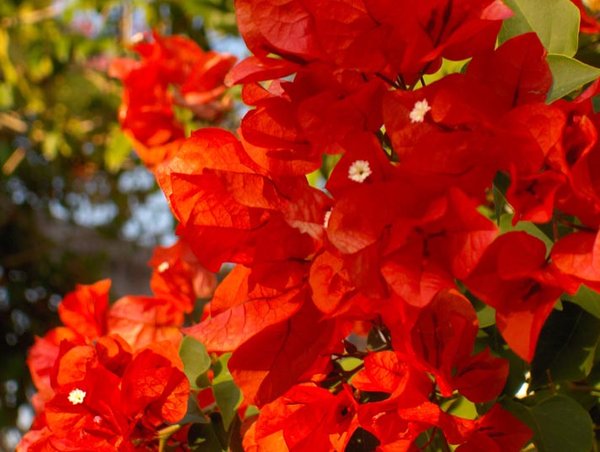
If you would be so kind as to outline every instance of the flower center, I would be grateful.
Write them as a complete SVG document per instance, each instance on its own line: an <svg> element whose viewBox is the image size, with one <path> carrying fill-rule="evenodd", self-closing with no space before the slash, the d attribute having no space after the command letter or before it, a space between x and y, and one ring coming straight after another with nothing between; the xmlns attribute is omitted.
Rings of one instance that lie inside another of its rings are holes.
<svg viewBox="0 0 600 452"><path fill-rule="evenodd" d="M426 113L430 111L431 109L426 99L416 102L414 106L409 115L411 123L423 123Z"/></svg>
<svg viewBox="0 0 600 452"><path fill-rule="evenodd" d="M353 181L360 183L364 182L372 173L369 162L365 160L356 160L350 165L348 173L348 178Z"/></svg>
<svg viewBox="0 0 600 452"><path fill-rule="evenodd" d="M69 393L68 398L69 402L70 402L74 405L82 404L86 396L86 392L80 389L76 388Z"/></svg>

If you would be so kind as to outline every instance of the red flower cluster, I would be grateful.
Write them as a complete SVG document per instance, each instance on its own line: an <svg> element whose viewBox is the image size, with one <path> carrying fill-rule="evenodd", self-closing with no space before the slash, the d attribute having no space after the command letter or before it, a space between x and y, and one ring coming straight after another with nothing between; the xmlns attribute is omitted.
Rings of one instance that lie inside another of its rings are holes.
<svg viewBox="0 0 600 452"><path fill-rule="evenodd" d="M483 443L496 450L519 450L530 438L529 430L497 405L475 422L453 417L431 401L459 394L474 402L491 402L502 392L509 365L486 350L473 354L478 325L474 309L465 295L475 296L496 310L497 327L509 346L525 360L531 361L542 325L562 292L574 293L582 282L594 287L600 278L600 268L595 265L600 196L594 173L600 150L597 140L598 117L592 109L589 93L572 103L544 104L552 82L543 47L534 33L521 35L493 49L500 23L511 13L500 1L480 0L467 2L431 1L405 5L375 0L334 2L237 0L236 4L241 32L254 55L233 68L229 81L243 84L243 100L254 108L242 120L240 140L223 130L198 130L183 146L158 179L180 224L180 232L206 267L216 271L224 261L238 264L216 291L207 319L186 330L213 352L233 352L228 365L247 402L261 407L261 415L245 436L248 450L305 449L309 443L320 450L342 450L359 427L376 437L383 450L406 450L425 429L440 428L448 442L473 451ZM514 212L514 220L541 223L577 217L582 231L562 237L549 254L543 241L519 230L500 235L495 223L479 212L480 205L493 209L492 186L498 174L511 180L506 196ZM325 154L342 154L323 190L309 186L304 175L320 167ZM437 71L443 59L472 59L465 71L424 86L423 75ZM343 346L343 339L368 331L383 335L383 351ZM358 356L363 362L355 372L339 372L339 357ZM382 401L371 401L370 393L385 394Z"/></svg>
<svg viewBox="0 0 600 452"><path fill-rule="evenodd" d="M238 135L210 127L195 132L186 140L174 120L169 83L188 106L206 90L203 55L186 41L156 37L156 44L137 48L145 60L122 73L127 88L122 116L124 128L147 147L176 144L175 150L144 161L159 165L154 171L179 223L178 232L195 257L181 245L155 253L152 287L158 298L126 297L107 308L105 282L66 298L59 312L67 328L55 330L33 348L30 365L46 409L38 429L25 439L31 443L65 441L65 426L78 432L83 441L106 441L112 448L145 443L152 428L183 415L187 390L176 360L155 351L157 339L178 343L184 313L192 311L195 297L208 295L214 286L213 273L225 263L237 264L218 286L199 323L183 330L215 354L232 353L227 366L244 397L244 407L258 406L259 416L241 417L244 449L252 451L339 451L368 440L381 451L412 450L425 438L457 446L456 451L519 451L531 438L533 432L498 403L507 379L510 365L476 340L482 333L474 305L494 308L497 329L510 349L528 363L533 359L542 326L562 293L574 294L582 284L600 290L600 144L598 137L600 117L591 104L598 82L572 102L545 103L553 81L542 44L534 32L517 36L494 48L501 24L512 12L499 0L338 0L236 0L240 31L254 55L238 64L228 75L228 82L242 84L242 99L252 108L243 119ZM105 414L95 403L94 378L111 383L112 412ZM445 60L469 60L465 70L426 84L427 75L437 72ZM482 409L469 419L453 415L448 405L469 401ZM549 233L545 241L524 231L534 222ZM326 184L309 184L307 175L320 169ZM93 415L110 424L110 433L97 427ZM232 60L218 58L219 75Z"/></svg>
<svg viewBox="0 0 600 452"><path fill-rule="evenodd" d="M78 286L75 291L67 295L59 306L59 315L64 325L48 332L45 337L37 339L29 354L28 363L37 392L34 401L37 417L32 430L23 439L18 450L39 451L103 451L156 450L157 428L178 421L186 414L190 386L177 352L182 336L180 330L183 323L183 314L191 312L193 304L199 296L209 297L215 285L214 276L200 267L183 244L179 243L169 248L157 248L150 263L154 268L151 285L156 297L126 296L109 306L110 280L104 280L89 286Z"/></svg>
<svg viewBox="0 0 600 452"><path fill-rule="evenodd" d="M136 151L145 164L151 167L161 162L176 150L178 142L185 137L184 126L176 117L175 106L192 111L197 118L209 121L213 121L231 108L231 99L225 95L226 88L223 83L224 77L235 62L235 57L211 51L205 52L194 42L184 37L164 37L154 32L152 42L140 42L132 49L142 57L141 61L130 59L115 59L110 68L111 75L122 80L124 85L123 99L119 114L119 118L123 129L135 143Z"/></svg>

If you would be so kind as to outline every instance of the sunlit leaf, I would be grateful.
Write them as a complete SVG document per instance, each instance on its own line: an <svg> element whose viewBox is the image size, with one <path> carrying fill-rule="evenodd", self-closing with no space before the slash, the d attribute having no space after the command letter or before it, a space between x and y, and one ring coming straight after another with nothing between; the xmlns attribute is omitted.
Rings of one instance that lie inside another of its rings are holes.
<svg viewBox="0 0 600 452"><path fill-rule="evenodd" d="M513 17L505 20L499 36L501 43L512 37L532 31L536 32L542 43L549 53L573 56L577 52L578 44L579 20L579 12L575 5L569 0L505 0L505 2L515 13Z"/></svg>
<svg viewBox="0 0 600 452"><path fill-rule="evenodd" d="M548 95L547 102L550 103L576 90L600 77L600 69L586 64L567 56L562 55L550 54L547 59L553 78L553 85Z"/></svg>

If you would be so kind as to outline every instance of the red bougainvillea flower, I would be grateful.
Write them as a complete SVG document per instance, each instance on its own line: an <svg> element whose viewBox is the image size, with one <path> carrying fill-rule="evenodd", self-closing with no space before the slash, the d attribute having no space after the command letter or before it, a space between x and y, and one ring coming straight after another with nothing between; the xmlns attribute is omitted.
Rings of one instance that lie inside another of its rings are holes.
<svg viewBox="0 0 600 452"><path fill-rule="evenodd" d="M517 452L521 451L531 438L533 434L530 428L517 419L507 411L498 405L494 405L494 407L479 419L475 421L474 427L468 437L467 441L458 447L456 450L462 452L478 452L484 450L492 452Z"/></svg>
<svg viewBox="0 0 600 452"><path fill-rule="evenodd" d="M166 340L178 346L182 336L179 328L183 321L183 309L170 298L134 297L124 297L109 307L108 303L109 279L90 285L78 285L74 291L66 295L59 307L59 316L66 326L56 328L50 331L42 338L37 338L29 353L27 360L34 384L39 393L35 396L36 412L41 413L44 409L44 403L53 398L54 392L50 379L61 348L67 344L72 347L93 344L104 361L104 365L113 372L119 374L125 365L123 352L132 349L137 350L156 342ZM189 278L186 283L191 286L193 282ZM185 281L182 274L180 280Z"/></svg>
<svg viewBox="0 0 600 452"><path fill-rule="evenodd" d="M126 296L116 301L111 307L108 317L108 326L110 334L117 334L124 338L135 350L160 341L168 341L178 346L182 337L180 330L183 320L183 312L168 299L139 296Z"/></svg>
<svg viewBox="0 0 600 452"><path fill-rule="evenodd" d="M555 264L546 259L546 246L542 241L524 232L508 232L498 237L489 247L474 271L465 281L470 290L483 301L496 309L496 318L498 329L511 348L526 361L532 361L539 334L544 323L559 296L565 291L574 293L579 285L567 275L561 272Z"/></svg>
<svg viewBox="0 0 600 452"><path fill-rule="evenodd" d="M452 7L448 1L429 2L416 4L411 0L396 2L381 0L356 1L352 0L325 3L314 1L289 1L285 2L270 0L259 1L237 0L236 5L239 29L249 49L262 60L267 61L267 54L273 53L293 61L309 62L318 60L333 62L337 67L358 69L365 72L389 71L394 79L398 73L411 84L420 71L433 72L438 68L442 56L451 59L464 59L484 49L493 48L502 20L513 14L502 2L495 0L472 1L460 7ZM280 17L280 26L272 27L272 17Z"/></svg>
<svg viewBox="0 0 600 452"><path fill-rule="evenodd" d="M173 300L182 312L191 313L198 298L211 298L216 286L216 278L215 274L205 269L199 262L188 246L184 241L180 240L170 247L156 247L149 263L153 270L150 285L153 292L159 298Z"/></svg>
<svg viewBox="0 0 600 452"><path fill-rule="evenodd" d="M152 348L143 349L133 356L119 337L107 337L95 345L74 345L63 342L52 374L52 385L55 395L45 405L43 427L24 440L23 450L46 450L69 451L98 450L137 450L133 445L148 444L155 442L155 430L158 426L178 421L186 412L189 393L189 383L182 369L182 364L175 350L167 343L158 344Z"/></svg>
<svg viewBox="0 0 600 452"><path fill-rule="evenodd" d="M477 354L472 355L478 328L477 316L470 302L462 295L454 290L440 292L428 306L416 313L417 317L404 335L394 339L399 350L405 350L406 359L411 361L418 367L433 375L443 397L450 397L455 389L471 401L480 403L492 400L500 394L505 384L508 373L508 362L502 359L493 357L487 349Z"/></svg>
<svg viewBox="0 0 600 452"><path fill-rule="evenodd" d="M593 232L575 232L562 238L553 246L551 255L554 265L561 271L566 274L571 275L587 283L596 284L600 284L600 234Z"/></svg>
<svg viewBox="0 0 600 452"><path fill-rule="evenodd" d="M179 232L189 244L201 263L210 271L217 271L223 262L234 262L249 265L256 261L283 260L292 257L301 259L311 254L323 235L323 218L329 203L327 196L322 192L309 186L304 176L286 178L279 181L262 169L252 160L239 141L230 133L215 129L203 129L194 133L167 167L158 176L161 186L167 195L176 216L181 224ZM273 247L272 236L276 236L280 239Z"/></svg>
<svg viewBox="0 0 600 452"><path fill-rule="evenodd" d="M144 162L151 167L169 157L178 147L177 141L184 138L184 128L175 117L174 106L180 106L191 110L197 118L214 121L225 111L231 108L231 100L225 95L224 77L236 60L233 56L210 51L205 52L195 43L187 38L178 36L166 37L153 33L151 42L143 42L134 46L134 50L142 57L142 61L128 60L114 60L110 73L122 80L125 88L119 116L123 130L137 143L136 150Z"/></svg>
<svg viewBox="0 0 600 452"><path fill-rule="evenodd" d="M281 430L287 448L290 452L307 450L312 449L325 451L329 450L342 451L358 425L356 416L357 404L348 388L342 388L336 395L326 389L310 385L299 385L293 387L282 396L263 407L256 423L253 440L260 444L261 440Z"/></svg>
<svg viewBox="0 0 600 452"><path fill-rule="evenodd" d="M107 333L107 318L109 295L109 291L111 284L111 280L103 280L91 285L77 285L74 291L66 295L58 307L58 312L63 324L71 329L80 335L89 339L94 339Z"/></svg>

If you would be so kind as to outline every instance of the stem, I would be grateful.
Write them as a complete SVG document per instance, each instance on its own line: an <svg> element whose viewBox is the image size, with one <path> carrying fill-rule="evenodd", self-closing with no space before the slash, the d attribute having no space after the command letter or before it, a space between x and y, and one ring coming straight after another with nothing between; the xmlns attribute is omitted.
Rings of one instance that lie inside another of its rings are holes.
<svg viewBox="0 0 600 452"><path fill-rule="evenodd" d="M398 84L384 75L380 73L376 73L376 76L383 80L391 86L397 89L402 89L402 87Z"/></svg>
<svg viewBox="0 0 600 452"><path fill-rule="evenodd" d="M159 446L158 451L160 452L164 452L168 440L171 436L182 428L182 426L178 424L174 424L164 428L158 431L157 434L159 442Z"/></svg>

